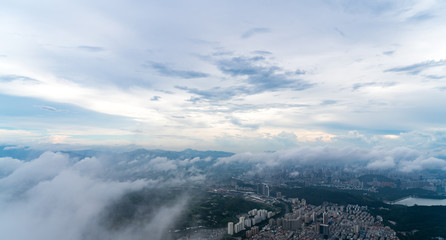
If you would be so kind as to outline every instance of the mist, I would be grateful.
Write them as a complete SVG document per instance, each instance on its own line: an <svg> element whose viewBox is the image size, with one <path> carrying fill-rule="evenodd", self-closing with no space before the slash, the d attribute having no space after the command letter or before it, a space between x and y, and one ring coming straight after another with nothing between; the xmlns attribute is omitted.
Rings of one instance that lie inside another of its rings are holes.
<svg viewBox="0 0 446 240"><path fill-rule="evenodd" d="M108 217L116 211L113 207L129 194L150 189L156 192L169 185L177 185L189 180L176 178L171 180L159 179L148 174L143 178L135 178L132 174L131 168L122 167L127 178L122 173L118 174L119 162L123 165L122 161L112 161L108 158L96 157L89 157L81 159L73 158L67 154L51 152L45 152L39 157L30 161L24 161L8 157L0 159L1 174L0 183L0 230L3 239L17 240L34 239L38 240L59 239L79 240L102 239L165 239L168 229L184 209L187 204L187 196L176 197L168 203L158 202L153 207L148 215L134 219L118 226L110 226ZM159 171L176 170L168 164L163 166L164 162L158 159L151 163Z"/></svg>

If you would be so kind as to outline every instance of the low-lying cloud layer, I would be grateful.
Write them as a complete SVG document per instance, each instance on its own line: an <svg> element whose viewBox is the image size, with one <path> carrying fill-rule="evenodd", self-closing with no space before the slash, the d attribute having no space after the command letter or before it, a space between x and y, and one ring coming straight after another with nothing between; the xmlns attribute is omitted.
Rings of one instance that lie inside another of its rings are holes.
<svg viewBox="0 0 446 240"><path fill-rule="evenodd" d="M128 193L167 186L171 184L177 185L188 179L175 179L171 182L164 179L151 178L149 170L165 172L171 170L176 170L176 165L167 159L157 158L147 160L146 178L134 178L132 169L123 165L136 165L126 161L112 161L104 157L88 157L80 160L63 153L45 152L39 157L30 161L24 161L8 157L0 158L0 206L2 210L0 214L0 230L3 239L17 240L34 239L38 240L49 239L69 239L74 240L87 239L148 239L164 239L168 227L172 225L187 203L187 197L181 197L168 204L161 204L155 207L147 221L140 221L136 224L128 224L118 229L114 229L107 226L105 216L114 211L108 207L117 202ZM121 174L117 174L119 165L124 170Z"/></svg>
<svg viewBox="0 0 446 240"><path fill-rule="evenodd" d="M403 172L409 172L425 170L446 170L446 160L441 159L426 155L419 151L403 147L399 147L391 149L377 148L367 149L352 147L341 148L329 147L304 147L287 150L284 150L271 153L243 153L224 158L220 158L216 165L228 164L236 162L249 163L262 167L267 166L272 167L276 166L289 165L300 166L325 164L323 165L342 166L346 166L352 168L360 167L375 170L395 170Z"/></svg>

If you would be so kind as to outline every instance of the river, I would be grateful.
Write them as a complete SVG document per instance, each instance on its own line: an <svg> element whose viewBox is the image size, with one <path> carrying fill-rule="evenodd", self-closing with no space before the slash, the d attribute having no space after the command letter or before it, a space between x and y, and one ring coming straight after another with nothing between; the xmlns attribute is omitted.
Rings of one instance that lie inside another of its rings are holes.
<svg viewBox="0 0 446 240"><path fill-rule="evenodd" d="M434 199L422 198L412 197L409 197L402 199L395 202L392 204L396 204L408 206L412 206L416 205L421 206L446 206L446 199Z"/></svg>

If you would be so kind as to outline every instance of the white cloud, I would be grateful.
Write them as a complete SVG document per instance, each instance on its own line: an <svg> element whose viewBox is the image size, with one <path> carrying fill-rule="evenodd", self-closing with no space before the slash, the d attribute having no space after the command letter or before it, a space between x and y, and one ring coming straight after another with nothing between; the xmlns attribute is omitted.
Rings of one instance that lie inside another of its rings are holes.
<svg viewBox="0 0 446 240"><path fill-rule="evenodd" d="M26 162L10 158L0 158L0 167L4 170L0 178L0 206L2 210L0 214L0 228L3 238L17 240L34 239L38 240L49 239L117 239L143 239L149 234L153 240L163 239L167 230L183 210L188 200L186 195L171 204L158 206L154 212L154 218L147 219L142 223L126 225L118 231L108 228L103 219L108 207L129 192L144 189L183 183L184 179L161 182L141 178L133 180L117 180L117 176L112 170L116 162L109 159L93 157L79 160L70 158L65 154L49 152L44 152L39 158ZM158 171L170 170L175 169L166 159L156 158L153 167ZM125 172L127 179L134 178L133 172ZM168 165L162 165L166 161Z"/></svg>
<svg viewBox="0 0 446 240"><path fill-rule="evenodd" d="M442 127L446 116L437 113L442 111L446 96L442 90L445 86L440 79L446 75L445 68L439 65L414 74L409 71L387 71L428 62L441 62L445 54L442 39L446 38L444 27L445 3L438 1L406 1L366 3L350 3L317 1L299 2L289 1L275 5L261 1L255 6L245 2L232 1L227 4L177 1L173 3L141 2L132 5L116 2L108 7L85 1L72 1L62 4L47 0L38 4L26 2L6 1L0 12L0 56L0 93L15 96L45 100L41 105L54 114L64 114L52 106L58 103L76 106L96 112L130 119L138 129L138 133L124 133L131 124L127 121L117 122L109 130L123 130L113 140L108 133L90 133L91 138L73 137L68 123L47 124L38 131L34 128L36 122L46 123L48 116L37 116L33 113L24 113L26 117L15 117L6 126L29 133L16 138L16 142L30 142L49 141L72 144L130 144L136 142L157 147L173 146L177 149L192 146L242 151L264 149L269 141L273 150L289 148L304 142L309 144L332 141L339 135L359 129L364 136L349 136L370 144L379 141L368 136L379 135L392 141L397 131L410 132ZM218 63L243 59L245 64L236 69L239 73L224 70ZM247 142L246 149L237 149L230 144L239 140ZM91 121L91 128L102 128L103 119L97 118ZM298 91L293 87L298 83L308 83L309 88ZM282 132L296 135L297 140L289 136L277 136ZM0 131L0 136L12 136L11 132ZM246 39L239 37L248 30ZM159 63L157 70L150 63ZM76 116L67 122L76 123ZM132 17L122 12L133 12ZM159 101L150 101L155 95ZM391 134L381 132L390 129ZM41 11L29 11L36 8Z"/></svg>

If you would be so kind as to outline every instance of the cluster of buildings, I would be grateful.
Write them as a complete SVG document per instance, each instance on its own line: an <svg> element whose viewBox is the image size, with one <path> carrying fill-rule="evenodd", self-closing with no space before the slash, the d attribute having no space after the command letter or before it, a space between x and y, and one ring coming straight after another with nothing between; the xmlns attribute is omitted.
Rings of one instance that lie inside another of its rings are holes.
<svg viewBox="0 0 446 240"><path fill-rule="evenodd" d="M271 218L276 214L271 211L268 211L264 209L256 210L258 209L254 209L245 214L243 214L243 215L239 217L239 222L235 223L233 222L229 222L228 225L228 234L231 235L238 233L242 231L247 230L245 234L251 236L257 234L259 230L258 226L254 226L265 220ZM252 228L248 230L247 231L248 228Z"/></svg>
<svg viewBox="0 0 446 240"><path fill-rule="evenodd" d="M366 206L351 205L341 206L327 203L320 206L308 205L304 200L292 199L293 212L286 214L282 218L270 219L268 225L257 234L248 238L251 239L259 240L264 239L308 239L360 239L393 240L397 239L396 232L382 224L382 218L378 217L373 217L367 210Z"/></svg>

